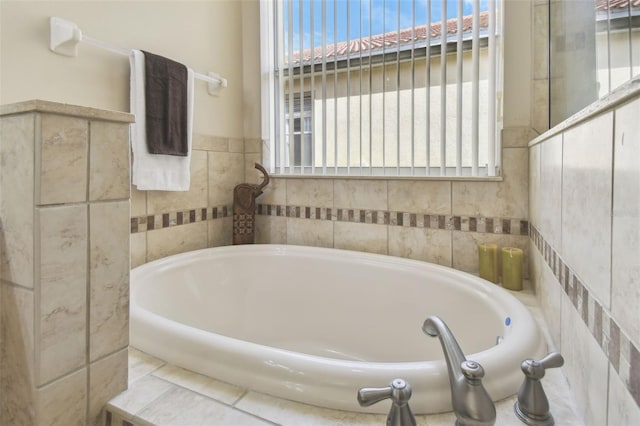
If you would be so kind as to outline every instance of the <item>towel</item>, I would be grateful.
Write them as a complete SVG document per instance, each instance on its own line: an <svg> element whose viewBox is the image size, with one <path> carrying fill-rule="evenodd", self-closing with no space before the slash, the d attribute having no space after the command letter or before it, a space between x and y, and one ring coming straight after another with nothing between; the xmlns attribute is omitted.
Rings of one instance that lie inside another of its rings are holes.
<svg viewBox="0 0 640 426"><path fill-rule="evenodd" d="M146 116L145 81L145 63L144 52L137 50L133 50L130 56L130 103L131 113L135 115L136 122L131 126L131 140L133 157L132 182L140 190L188 191L190 186L190 167L193 119L193 90L194 74L191 69L187 69L187 156L153 154L149 153L147 142Z"/></svg>
<svg viewBox="0 0 640 426"><path fill-rule="evenodd" d="M171 155L186 156L188 152L187 137L187 69L184 65L164 57L143 51L145 62L145 92L147 145L149 153Z"/></svg>

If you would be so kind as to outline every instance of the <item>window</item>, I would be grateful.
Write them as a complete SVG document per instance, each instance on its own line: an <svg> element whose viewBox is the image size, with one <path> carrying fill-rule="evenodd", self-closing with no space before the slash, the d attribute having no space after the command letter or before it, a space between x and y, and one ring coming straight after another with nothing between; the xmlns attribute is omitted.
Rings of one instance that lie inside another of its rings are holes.
<svg viewBox="0 0 640 426"><path fill-rule="evenodd" d="M262 25L263 107L263 139L268 140L269 172L286 175L419 176L496 176L499 172L499 145L501 90L501 33L499 0L263 0L261 4Z"/></svg>
<svg viewBox="0 0 640 426"><path fill-rule="evenodd" d="M285 129L284 142L285 146L284 153L284 161L280 160L281 151L276 151L276 163L290 164L292 157L294 167L312 165L312 111L311 107L312 103L310 93L305 93L302 98L304 102L300 102L301 97L299 93L294 93L293 102L289 103L289 95L286 93L285 102ZM289 132L293 126L293 133Z"/></svg>

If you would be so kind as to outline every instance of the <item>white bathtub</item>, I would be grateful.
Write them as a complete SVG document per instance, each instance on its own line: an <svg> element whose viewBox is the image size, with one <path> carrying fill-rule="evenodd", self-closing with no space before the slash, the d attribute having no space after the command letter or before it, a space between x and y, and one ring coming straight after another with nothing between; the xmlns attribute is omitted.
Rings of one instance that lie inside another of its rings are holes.
<svg viewBox="0 0 640 426"><path fill-rule="evenodd" d="M354 411L386 413L390 407L387 401L365 408L359 406L356 397L359 387L385 387L393 378L403 378L412 385L413 393L410 403L414 413L433 413L451 410L447 371L439 341L422 333L422 325L427 316L438 315L448 324L468 358L480 362L485 369L484 385L495 401L516 393L523 378L520 368L522 359L544 355L544 343L536 324L525 306L502 288L468 274L437 265L394 257L331 249L278 245L243 245L201 250L160 259L135 268L131 274L131 295L130 342L132 346L176 365L237 385L275 396L324 407ZM496 345L497 336L503 336L502 344Z"/></svg>

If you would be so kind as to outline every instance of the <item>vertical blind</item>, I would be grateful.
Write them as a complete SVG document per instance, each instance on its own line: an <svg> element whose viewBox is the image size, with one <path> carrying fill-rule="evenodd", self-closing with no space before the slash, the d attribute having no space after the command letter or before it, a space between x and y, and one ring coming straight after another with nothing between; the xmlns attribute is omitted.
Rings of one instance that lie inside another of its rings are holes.
<svg viewBox="0 0 640 426"><path fill-rule="evenodd" d="M263 0L261 6L263 97L263 139L268 140L269 169L272 173L288 175L416 176L496 176L499 172L499 150L501 71L501 25L499 0L281 0L277 1Z"/></svg>

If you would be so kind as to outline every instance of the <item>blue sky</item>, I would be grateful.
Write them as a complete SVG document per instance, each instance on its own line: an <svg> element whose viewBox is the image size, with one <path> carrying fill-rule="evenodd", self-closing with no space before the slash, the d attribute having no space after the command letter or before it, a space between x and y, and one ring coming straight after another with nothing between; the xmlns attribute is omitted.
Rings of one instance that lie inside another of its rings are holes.
<svg viewBox="0 0 640 426"><path fill-rule="evenodd" d="M425 24L427 17L427 8L428 0L415 0L415 6L413 0L324 0L326 11L326 37L327 43L332 43L334 39L334 25L337 26L337 41L347 41L347 16L349 16L349 39L355 39L373 34L377 34L398 30L398 17L400 24L400 29L410 28L415 20L416 26ZM313 6L314 34L314 46L320 46L322 41L322 20L323 0L302 0L303 22L302 28L304 48L311 47L311 10ZM300 4L299 0L293 0L293 18L294 50L300 50ZM442 9L444 0L431 0L431 22L439 22L442 18ZM458 0L446 0L447 8L447 19L457 17ZM471 15L473 8L473 0L462 0L463 8L463 15ZM288 0L284 0L285 14L285 28L288 28ZM488 10L488 0L480 0L480 10ZM334 13L338 21L334 23Z"/></svg>

